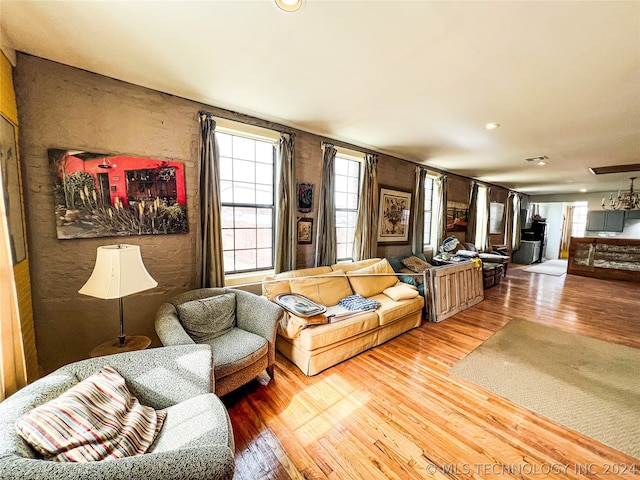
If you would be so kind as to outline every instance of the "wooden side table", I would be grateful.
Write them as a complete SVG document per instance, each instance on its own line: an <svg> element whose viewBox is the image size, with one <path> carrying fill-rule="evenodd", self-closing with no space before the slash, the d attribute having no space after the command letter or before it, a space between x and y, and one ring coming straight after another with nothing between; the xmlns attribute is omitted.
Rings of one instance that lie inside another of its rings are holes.
<svg viewBox="0 0 640 480"><path fill-rule="evenodd" d="M103 343L94 348L90 353L90 357L94 358L95 357L146 349L151 344L151 340L145 336L126 336L124 344L121 348L120 343L120 339L116 338Z"/></svg>

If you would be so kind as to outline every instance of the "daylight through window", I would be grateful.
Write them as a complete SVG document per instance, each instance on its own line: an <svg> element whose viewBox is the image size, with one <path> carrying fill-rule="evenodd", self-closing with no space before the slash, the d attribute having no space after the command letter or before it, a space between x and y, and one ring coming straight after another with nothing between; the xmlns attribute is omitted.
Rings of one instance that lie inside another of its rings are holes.
<svg viewBox="0 0 640 480"><path fill-rule="evenodd" d="M360 170L361 162L347 158L338 154L335 159L335 194L336 216L336 235L337 257L338 261L352 259L352 255L356 224L357 220L359 202Z"/></svg>
<svg viewBox="0 0 640 480"><path fill-rule="evenodd" d="M269 269L273 268L274 202L274 156L275 146L272 142L258 140L228 133L216 132L220 155L220 183L222 210L222 229L224 260L224 269L226 274Z"/></svg>

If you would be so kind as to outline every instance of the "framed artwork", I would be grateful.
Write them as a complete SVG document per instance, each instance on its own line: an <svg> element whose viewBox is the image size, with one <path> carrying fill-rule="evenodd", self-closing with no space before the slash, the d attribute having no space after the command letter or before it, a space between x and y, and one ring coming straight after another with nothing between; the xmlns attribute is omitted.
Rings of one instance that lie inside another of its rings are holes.
<svg viewBox="0 0 640 480"><path fill-rule="evenodd" d="M447 207L447 215L446 232L466 232L468 219L468 206L466 203L458 202L448 202Z"/></svg>
<svg viewBox="0 0 640 480"><path fill-rule="evenodd" d="M297 236L298 244L311 244L313 239L313 218L300 218L297 223Z"/></svg>
<svg viewBox="0 0 640 480"><path fill-rule="evenodd" d="M55 218L58 239L67 239L186 233L188 229L186 202L184 165L180 162L76 150L49 149L48 154L54 194Z"/></svg>
<svg viewBox="0 0 640 480"><path fill-rule="evenodd" d="M311 183L297 183L297 207L299 212L304 213L310 213L313 208L313 193L314 185Z"/></svg>
<svg viewBox="0 0 640 480"><path fill-rule="evenodd" d="M22 261L26 258L26 248L20 188L20 182L17 152L16 131L14 125L2 116L0 116L0 167L2 174L2 185L3 199L8 223L10 246L13 266Z"/></svg>
<svg viewBox="0 0 640 480"><path fill-rule="evenodd" d="M401 244L408 243L409 239L409 222L411 211L412 194L409 192L382 187L381 186L379 198L379 216L378 243L393 244L391 243Z"/></svg>

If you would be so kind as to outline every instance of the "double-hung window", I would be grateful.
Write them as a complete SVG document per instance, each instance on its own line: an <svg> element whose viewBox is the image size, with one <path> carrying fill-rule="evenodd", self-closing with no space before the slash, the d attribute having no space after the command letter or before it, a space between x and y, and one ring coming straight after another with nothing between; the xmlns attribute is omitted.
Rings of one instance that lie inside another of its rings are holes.
<svg viewBox="0 0 640 480"><path fill-rule="evenodd" d="M358 214L361 162L357 159L349 157L339 152L336 156L335 161L335 181L334 185L336 213L336 237L337 261L352 260L352 255L355 232Z"/></svg>
<svg viewBox="0 0 640 480"><path fill-rule="evenodd" d="M274 247L274 170L275 146L273 141L260 139L255 137L217 131L216 135L220 154L220 182L222 213L222 231L225 274L273 269Z"/></svg>

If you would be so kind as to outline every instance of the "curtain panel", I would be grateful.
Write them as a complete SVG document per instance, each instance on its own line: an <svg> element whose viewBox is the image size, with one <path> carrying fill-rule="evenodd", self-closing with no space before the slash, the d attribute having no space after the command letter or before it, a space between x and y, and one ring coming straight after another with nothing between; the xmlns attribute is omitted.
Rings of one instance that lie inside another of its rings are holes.
<svg viewBox="0 0 640 480"><path fill-rule="evenodd" d="M432 230L434 233L432 236L432 246L434 254L437 254L441 245L446 237L447 219L448 185L447 175L441 175L434 180L434 188L433 197L434 199L432 213Z"/></svg>
<svg viewBox="0 0 640 480"><path fill-rule="evenodd" d="M414 205L412 217L413 229L411 245L413 253L423 252L425 243L424 232L424 215L425 193L424 191L427 172L423 167L417 166L415 170Z"/></svg>
<svg viewBox="0 0 640 480"><path fill-rule="evenodd" d="M569 249L571 237L572 228L574 212L574 205L566 205L564 214L564 218L561 241L560 258L567 259L569 256Z"/></svg>
<svg viewBox="0 0 640 480"><path fill-rule="evenodd" d="M471 185L468 210L467 230L465 234L465 241L469 243L473 243L475 246L476 233L477 229L478 207L478 196L479 184L472 180Z"/></svg>
<svg viewBox="0 0 640 480"><path fill-rule="evenodd" d="M510 250L512 245L513 240L514 228L514 213L515 192L509 192L506 202L505 207L505 243Z"/></svg>
<svg viewBox="0 0 640 480"><path fill-rule="evenodd" d="M513 201L513 234L511 242L511 247L512 251L519 250L521 243L521 202L522 198L519 194L515 194Z"/></svg>
<svg viewBox="0 0 640 480"><path fill-rule="evenodd" d="M357 261L377 257L377 238L379 191L378 190L377 173L378 155L372 154L366 154L364 160L364 168L360 193L358 214L353 249L353 259Z"/></svg>
<svg viewBox="0 0 640 480"><path fill-rule="evenodd" d="M335 264L337 259L336 228L335 201L334 179L335 177L335 159L337 151L333 145L326 143L322 144L323 155L322 174L320 191L316 237L315 266L325 266Z"/></svg>
<svg viewBox="0 0 640 480"><path fill-rule="evenodd" d="M0 170L0 342L0 402L27 384L26 364L15 280L9 237L9 230L2 188L2 173Z"/></svg>
<svg viewBox="0 0 640 480"><path fill-rule="evenodd" d="M297 199L296 195L294 134L282 133L278 145L276 162L279 179L277 189L278 194L276 206L276 233L275 272L279 273L296 269L297 231L296 221Z"/></svg>
<svg viewBox="0 0 640 480"><path fill-rule="evenodd" d="M216 122L211 114L202 112L200 116L200 126L201 132L199 146L199 152L200 160L197 171L199 190L199 221L197 225L196 246L196 282L198 288L219 287L224 287L224 264L222 238L220 185L219 178L219 151L215 135Z"/></svg>

